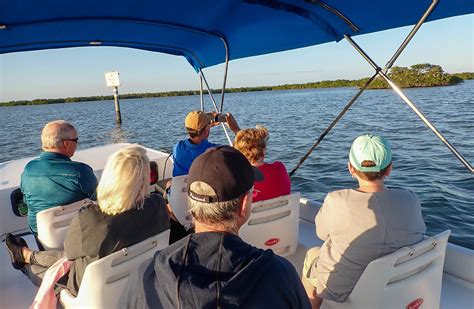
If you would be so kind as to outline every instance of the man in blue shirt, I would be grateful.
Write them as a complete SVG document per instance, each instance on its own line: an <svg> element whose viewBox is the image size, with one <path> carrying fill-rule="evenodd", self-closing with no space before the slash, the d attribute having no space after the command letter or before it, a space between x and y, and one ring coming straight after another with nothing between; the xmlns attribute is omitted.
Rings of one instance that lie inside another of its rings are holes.
<svg viewBox="0 0 474 309"><path fill-rule="evenodd" d="M83 163L73 161L70 159L74 154L76 150L78 141L77 132L71 124L62 120L57 120L46 124L42 131L41 139L43 152L40 157L29 162L26 166L21 176L21 190L24 196L24 200L28 207L28 219L30 230L35 234L37 234L36 216L38 212L50 208L61 205L66 205L93 196L97 185L97 180L91 167Z"/></svg>
<svg viewBox="0 0 474 309"><path fill-rule="evenodd" d="M187 139L179 141L173 148L173 158L174 164L173 173L173 177L183 175L187 175L190 167L195 158L206 151L209 148L217 146L219 145L211 143L207 140L209 136L211 126L218 124L218 122L213 122L209 115L201 111L192 111L187 116L185 120L185 126L189 136ZM228 112L225 117L226 118L226 122L230 129L236 134L240 129L234 117Z"/></svg>

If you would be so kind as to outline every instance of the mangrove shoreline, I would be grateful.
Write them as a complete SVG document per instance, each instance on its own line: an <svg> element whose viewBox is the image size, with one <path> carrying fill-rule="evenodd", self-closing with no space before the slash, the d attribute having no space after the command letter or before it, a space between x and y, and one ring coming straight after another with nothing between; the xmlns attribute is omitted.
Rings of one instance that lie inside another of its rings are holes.
<svg viewBox="0 0 474 309"><path fill-rule="evenodd" d="M474 72L467 72L450 74L444 72L440 66L429 64L417 64L408 68L404 67L393 67L389 73L390 78L398 85L403 88L444 86L457 84L466 80L470 80L474 79ZM225 93L251 92L258 91L286 90L299 89L330 88L349 87L362 87L369 78L363 78L355 80L340 79L336 80L328 80L299 84L290 84L270 86L227 88ZM69 103L99 101L108 101L113 100L113 95L107 96L99 96L77 97L50 99L41 99L0 102L0 106L42 105L46 104ZM183 96L200 95L200 90L186 90L182 91L174 91L151 93L141 93L121 94L119 98L124 99L150 98L161 97ZM389 88L388 84L380 78L376 78L371 84L368 89L385 89ZM212 89L213 93L218 93L222 89Z"/></svg>

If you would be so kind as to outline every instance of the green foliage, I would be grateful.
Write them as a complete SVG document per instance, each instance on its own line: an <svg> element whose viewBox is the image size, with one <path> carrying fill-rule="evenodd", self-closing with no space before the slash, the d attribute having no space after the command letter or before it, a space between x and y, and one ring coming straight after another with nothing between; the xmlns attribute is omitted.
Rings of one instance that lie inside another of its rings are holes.
<svg viewBox="0 0 474 309"><path fill-rule="evenodd" d="M401 88L421 87L444 86L457 84L463 81L461 77L444 72L441 66L426 63L424 64L417 64L410 67L393 67L387 75ZM389 88L389 86L381 77L377 77L369 87L371 89L382 89Z"/></svg>
<svg viewBox="0 0 474 309"><path fill-rule="evenodd" d="M439 65L425 63L423 64L415 64L408 68L404 67L393 67L388 75L400 88L440 86L453 85L469 79L474 79L474 72L467 72L451 74L446 73ZM230 88L226 89L226 93L262 91L299 89L325 88L348 87L361 87L367 82L369 78L364 78L357 80L350 80L342 79L330 81L330 80L300 84L290 84L269 86ZM0 103L3 106L34 105L81 102L100 101L109 101L113 100L113 96L92 96L88 97L81 97L50 99L37 99L29 101L25 100ZM160 97L199 95L199 90L189 90L185 91L175 91L152 93L136 93L119 95L121 99L151 98ZM384 89L389 88L388 84L382 78L378 77L372 81L368 89ZM212 93L220 93L222 89L214 89Z"/></svg>
<svg viewBox="0 0 474 309"><path fill-rule="evenodd" d="M470 80L474 79L474 72L464 72L460 73L455 73L451 75L461 78L463 80Z"/></svg>

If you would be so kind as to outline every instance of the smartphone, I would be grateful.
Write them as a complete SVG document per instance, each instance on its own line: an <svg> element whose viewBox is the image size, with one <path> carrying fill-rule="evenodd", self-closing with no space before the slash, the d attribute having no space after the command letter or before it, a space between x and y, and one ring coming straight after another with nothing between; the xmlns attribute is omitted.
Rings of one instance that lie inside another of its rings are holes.
<svg viewBox="0 0 474 309"><path fill-rule="evenodd" d="M227 115L223 114L220 113L216 115L214 119L214 122L226 122L226 116Z"/></svg>

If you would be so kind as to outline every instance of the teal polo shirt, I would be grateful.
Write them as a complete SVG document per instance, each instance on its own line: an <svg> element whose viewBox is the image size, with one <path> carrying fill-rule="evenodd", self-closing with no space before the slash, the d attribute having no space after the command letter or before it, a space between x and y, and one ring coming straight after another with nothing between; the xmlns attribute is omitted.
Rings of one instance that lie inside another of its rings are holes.
<svg viewBox="0 0 474 309"><path fill-rule="evenodd" d="M59 153L49 152L43 152L40 157L29 162L26 166L21 176L21 190L24 196L24 200L28 207L28 219L30 230L37 234L36 214L41 211L49 208L61 205L66 205L86 198L90 198L94 195L97 184L97 180L91 167L83 163L73 161L68 157Z"/></svg>

